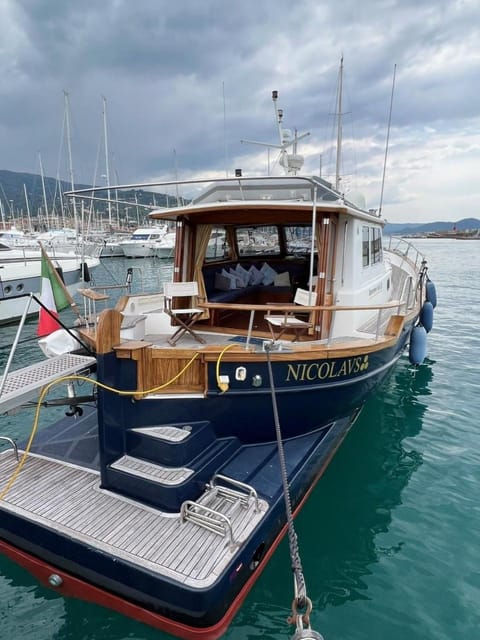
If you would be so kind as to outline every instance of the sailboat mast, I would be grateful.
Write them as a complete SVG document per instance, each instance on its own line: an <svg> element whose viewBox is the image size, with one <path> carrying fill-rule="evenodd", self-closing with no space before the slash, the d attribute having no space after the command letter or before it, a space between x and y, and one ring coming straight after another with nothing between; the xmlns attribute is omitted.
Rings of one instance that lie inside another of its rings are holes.
<svg viewBox="0 0 480 640"><path fill-rule="evenodd" d="M45 216L47 228L48 228L48 206L46 194L44 175L43 165L42 162L41 155L40 152L38 155L42 187L43 199L45 212Z"/></svg>
<svg viewBox="0 0 480 640"><path fill-rule="evenodd" d="M5 213L2 201L0 198L0 212L2 223L3 230L7 230L6 229Z"/></svg>
<svg viewBox="0 0 480 640"><path fill-rule="evenodd" d="M31 234L32 230L31 215L28 197L26 185L27 184L23 183L24 196L25 198L27 214L28 226L28 230ZM0 209L1 207L1 201L0 203Z"/></svg>
<svg viewBox="0 0 480 640"><path fill-rule="evenodd" d="M70 113L69 96L68 92L64 91L65 119L66 133L69 168L70 185L72 192L75 188L74 181L73 165L72 156L71 142L70 119ZM77 215L76 208L75 198L72 198L73 210L74 222L75 230L78 231Z"/></svg>
<svg viewBox="0 0 480 640"><path fill-rule="evenodd" d="M110 182L109 155L108 146L107 118L107 103L106 98L102 95L103 103L103 117L104 139L105 154L106 176L107 191L108 207L108 215L109 225L111 228L112 222L112 205L110 197L110 188L109 190Z"/></svg>
<svg viewBox="0 0 480 640"><path fill-rule="evenodd" d="M343 82L343 57L342 55L340 65L339 79L338 100L337 127L337 148L336 161L335 184L336 191L340 191L340 185L341 179L340 175L341 167L342 132L342 104Z"/></svg>

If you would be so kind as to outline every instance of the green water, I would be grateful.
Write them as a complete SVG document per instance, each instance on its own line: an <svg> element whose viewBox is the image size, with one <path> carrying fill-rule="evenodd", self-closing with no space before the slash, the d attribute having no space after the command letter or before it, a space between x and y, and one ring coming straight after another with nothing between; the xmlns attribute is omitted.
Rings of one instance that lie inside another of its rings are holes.
<svg viewBox="0 0 480 640"><path fill-rule="evenodd" d="M313 602L312 627L329 640L461 640L480 637L480 506L480 415L480 342L478 324L480 293L480 241L425 240L415 243L429 258L429 273L437 288L438 303L429 340L429 358L415 374L404 357L378 394L369 401L353 429L297 519L296 524L308 592ZM39 640L159 640L167 635L96 606L63 598L41 587L27 573L0 556L0 637ZM294 630L286 624L293 593L287 544L284 540L224 636L231 640L261 637L279 639L290 638ZM30 426L19 415L1 418L1 433L18 437ZM10 339L9 329L1 329L2 342ZM25 357L32 357L34 346L24 346Z"/></svg>

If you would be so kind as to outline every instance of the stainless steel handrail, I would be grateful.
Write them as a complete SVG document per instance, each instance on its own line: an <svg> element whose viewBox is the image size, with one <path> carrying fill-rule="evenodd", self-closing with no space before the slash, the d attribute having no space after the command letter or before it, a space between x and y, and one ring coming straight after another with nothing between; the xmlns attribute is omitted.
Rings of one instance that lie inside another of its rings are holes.
<svg viewBox="0 0 480 640"><path fill-rule="evenodd" d="M19 461L18 447L15 441L9 437L5 436L0 436L0 440L5 441L12 445L17 462Z"/></svg>

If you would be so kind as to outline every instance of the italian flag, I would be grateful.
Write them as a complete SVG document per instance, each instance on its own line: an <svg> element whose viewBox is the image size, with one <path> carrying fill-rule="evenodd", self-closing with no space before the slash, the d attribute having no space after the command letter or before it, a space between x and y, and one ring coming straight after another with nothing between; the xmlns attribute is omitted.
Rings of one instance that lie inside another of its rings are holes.
<svg viewBox="0 0 480 640"><path fill-rule="evenodd" d="M37 334L39 337L48 335L53 332L62 328L56 319L59 315L58 312L70 306L73 302L60 277L54 266L42 246L41 249L41 294L40 299L42 303L51 312L49 313L42 307L40 307Z"/></svg>

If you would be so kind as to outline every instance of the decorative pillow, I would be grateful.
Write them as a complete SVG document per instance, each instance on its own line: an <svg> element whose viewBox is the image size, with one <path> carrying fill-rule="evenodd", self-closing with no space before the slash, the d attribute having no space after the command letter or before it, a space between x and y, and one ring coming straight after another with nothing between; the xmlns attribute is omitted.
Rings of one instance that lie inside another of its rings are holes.
<svg viewBox="0 0 480 640"><path fill-rule="evenodd" d="M249 285L257 285L262 284L264 275L263 274L259 269L253 265L249 268L248 272L249 276Z"/></svg>
<svg viewBox="0 0 480 640"><path fill-rule="evenodd" d="M262 284L266 286L273 284L275 277L277 273L272 267L265 262L260 269L263 275Z"/></svg>
<svg viewBox="0 0 480 640"><path fill-rule="evenodd" d="M283 286L290 286L290 275L288 271L286 271L275 275L274 280L274 286L278 287Z"/></svg>
<svg viewBox="0 0 480 640"><path fill-rule="evenodd" d="M249 271L248 271L239 263L238 262L235 268L235 273L242 278L243 282L245 287L249 285L250 283L250 276Z"/></svg>
<svg viewBox="0 0 480 640"><path fill-rule="evenodd" d="M235 279L227 273L220 272L216 272L215 275L214 287L219 290L226 291L231 290L236 288L236 284Z"/></svg>
<svg viewBox="0 0 480 640"><path fill-rule="evenodd" d="M246 286L243 277L239 274L237 273L235 269L231 268L229 268L229 273L235 280L235 288L243 288Z"/></svg>

